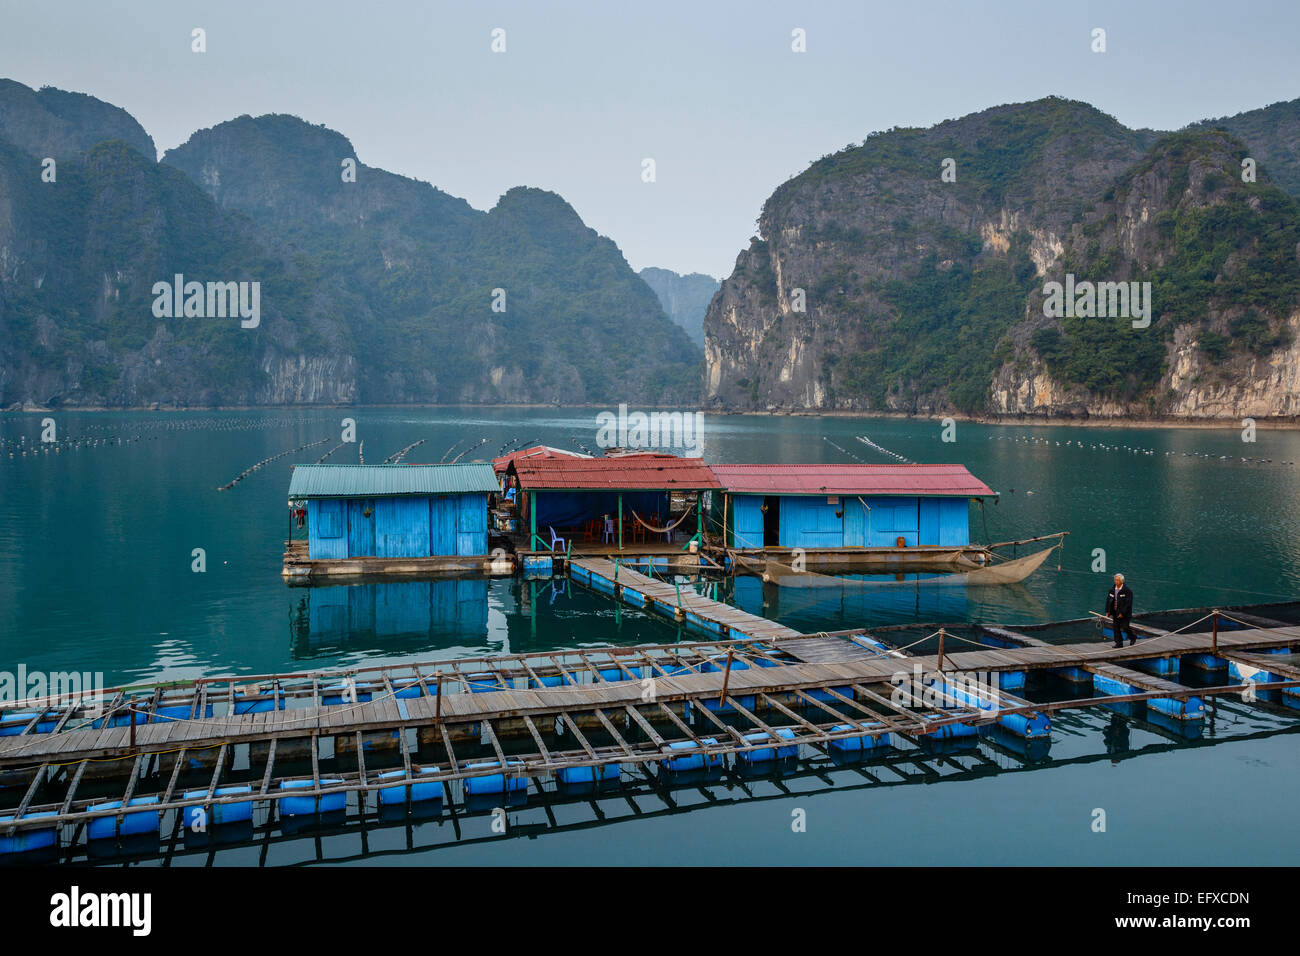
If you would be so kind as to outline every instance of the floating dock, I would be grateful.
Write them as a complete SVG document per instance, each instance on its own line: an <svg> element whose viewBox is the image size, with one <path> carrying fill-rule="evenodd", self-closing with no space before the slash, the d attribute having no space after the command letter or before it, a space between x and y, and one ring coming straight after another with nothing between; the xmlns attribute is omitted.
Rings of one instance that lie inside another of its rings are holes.
<svg viewBox="0 0 1300 956"><path fill-rule="evenodd" d="M640 576L623 581L623 596L634 588L649 602L663 601L733 636L693 643L574 650L111 689L93 700L29 700L0 709L0 811L0 854L15 854L84 838L103 847L128 838L155 838L164 818L174 827L244 825L252 811L277 814L285 826L334 814L352 800L400 809L442 797L454 785L469 799L499 801L523 797L531 780L553 779L567 786L596 786L633 771L673 776L769 764L816 752L857 757L887 751L896 741L932 745L995 727L1031 740L1050 737L1050 714L1069 708L1141 703L1192 724L1200 716L1191 702L1215 695L1300 687L1300 670L1272 659L1300 647L1300 626L1166 631L1119 650L1098 642L1051 645L1006 628L986 629L1007 646L911 655L864 631L804 636L699 596L677 602L675 587ZM1105 695L1034 703L963 682L963 675L1063 671L1081 669L1124 687L1099 686ZM1130 669L1143 660L1208 654L1289 679L1192 688ZM1181 712L1161 708L1160 701L1182 702Z"/></svg>

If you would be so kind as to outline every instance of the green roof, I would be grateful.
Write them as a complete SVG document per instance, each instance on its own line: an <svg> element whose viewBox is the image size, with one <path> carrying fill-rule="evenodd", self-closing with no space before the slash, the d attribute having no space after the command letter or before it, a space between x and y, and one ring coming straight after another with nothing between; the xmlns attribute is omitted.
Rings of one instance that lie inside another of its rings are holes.
<svg viewBox="0 0 1300 956"><path fill-rule="evenodd" d="M500 488L492 466L486 463L437 465L392 464L384 465L315 464L297 465L293 469L289 490L289 498L339 497L343 498L499 492Z"/></svg>

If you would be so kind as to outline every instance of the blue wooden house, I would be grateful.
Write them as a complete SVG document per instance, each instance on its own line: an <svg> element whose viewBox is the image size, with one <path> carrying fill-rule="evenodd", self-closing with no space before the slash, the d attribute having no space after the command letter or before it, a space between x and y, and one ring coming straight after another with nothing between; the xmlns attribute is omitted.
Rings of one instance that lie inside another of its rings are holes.
<svg viewBox="0 0 1300 956"><path fill-rule="evenodd" d="M728 546L736 549L795 548L822 550L857 548L908 549L959 549L970 545L969 501L996 495L961 465L834 465L730 464L710 466L725 490L724 512Z"/></svg>
<svg viewBox="0 0 1300 956"><path fill-rule="evenodd" d="M298 465L293 470L289 491L291 508L305 503L309 559L314 561L359 558L420 558L440 556L482 556L488 553L487 511L488 495L500 491L490 463L443 465L386 464L373 466L328 464Z"/></svg>

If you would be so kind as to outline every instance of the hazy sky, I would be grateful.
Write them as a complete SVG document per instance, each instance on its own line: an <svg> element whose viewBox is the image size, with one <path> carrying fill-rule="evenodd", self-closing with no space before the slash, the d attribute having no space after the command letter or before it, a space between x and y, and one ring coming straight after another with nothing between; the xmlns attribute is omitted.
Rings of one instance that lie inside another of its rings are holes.
<svg viewBox="0 0 1300 956"><path fill-rule="evenodd" d="M288 112L348 135L361 162L431 182L485 209L513 184L551 188L565 197L589 225L618 242L632 266L727 274L751 235L762 203L776 186L820 156L891 126L924 126L994 105L1056 94L1088 101L1128 125L1167 129L1300 96L1300 2L927 2L604 2L448 3L243 0L33 3L29 0L0 0L0 76L92 94L132 112L165 151L195 131L244 113ZM1091 30L1107 29L1107 53L1091 53ZM206 29L207 53L190 52L192 28ZM791 52L791 30L806 30L807 53ZM506 30L506 53L491 52L491 30ZM642 182L642 159L655 159L657 182Z"/></svg>

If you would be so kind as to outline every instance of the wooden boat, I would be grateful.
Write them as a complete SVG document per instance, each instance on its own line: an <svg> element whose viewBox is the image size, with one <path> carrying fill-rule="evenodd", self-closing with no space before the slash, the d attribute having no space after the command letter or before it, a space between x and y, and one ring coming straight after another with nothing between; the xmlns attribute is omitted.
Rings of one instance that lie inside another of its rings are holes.
<svg viewBox="0 0 1300 956"><path fill-rule="evenodd" d="M903 582L913 586L916 582L847 580L817 571L939 572L935 578L923 579L921 583L943 586L961 585L992 586L1021 582L1041 567L1053 551L1061 547L1068 531L1028 539L960 548L876 548L836 549L831 553L805 551L796 555L794 549L759 549L731 552L737 572L762 575L764 580L791 587L893 586ZM1020 546L1055 539L1053 545L1025 555L1014 555ZM1013 548L1013 557L1001 552Z"/></svg>

